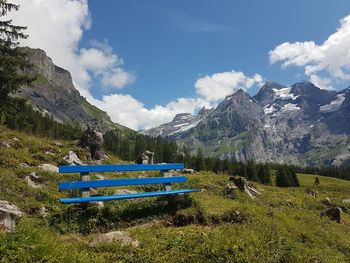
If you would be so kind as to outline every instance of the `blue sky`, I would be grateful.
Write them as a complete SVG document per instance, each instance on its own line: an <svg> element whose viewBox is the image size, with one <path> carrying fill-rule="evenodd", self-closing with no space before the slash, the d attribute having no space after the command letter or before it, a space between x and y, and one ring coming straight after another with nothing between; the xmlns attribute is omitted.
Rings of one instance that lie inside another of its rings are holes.
<svg viewBox="0 0 350 263"><path fill-rule="evenodd" d="M88 101L106 111L114 121L137 130L152 127L171 120L178 113L185 112L196 113L201 106L214 107L228 95L242 88L252 95L267 80L273 80L282 84L289 85L302 80L309 80L321 88L338 90L350 86L350 2L346 0L329 1L323 0L264 1L258 0L232 1L189 0L185 1L87 0L13 0L21 5L20 11L11 15L16 23L28 26L29 38L20 44L43 49L52 58L54 63L70 71L75 86Z"/></svg>
<svg viewBox="0 0 350 263"><path fill-rule="evenodd" d="M290 68L282 71L279 65L269 65L268 52L276 46L283 42L306 41L312 40L318 43L323 42L339 25L339 19L350 13L350 1L326 1L322 0L304 1L261 1L257 0L239 1L124 1L107 0L102 6L101 1L93 0L89 2L93 25L85 34L81 45L88 44L91 39L106 39L118 54L124 58L128 70L134 71L138 79L121 92L130 94L144 103L146 107L152 107L157 104L165 104L179 97L195 96L194 84L198 76L233 70L242 71L246 74L251 75L257 72L265 78L286 84L290 84L308 77L296 75L304 73L302 69ZM338 86L345 87L349 83L344 83ZM97 88L94 93L99 97L99 92Z"/></svg>

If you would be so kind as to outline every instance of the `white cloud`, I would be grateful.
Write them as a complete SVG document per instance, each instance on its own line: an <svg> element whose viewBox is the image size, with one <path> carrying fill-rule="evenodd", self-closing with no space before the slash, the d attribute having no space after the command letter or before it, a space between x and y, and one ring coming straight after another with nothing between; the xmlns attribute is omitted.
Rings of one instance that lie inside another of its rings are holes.
<svg viewBox="0 0 350 263"><path fill-rule="evenodd" d="M95 100L94 104L109 113L113 121L120 123L135 130L151 128L170 121L173 119L176 114L186 112L193 114L200 108L204 106L210 109L213 105L199 98L180 98L167 104L168 105L162 106L158 105L151 109L146 109L142 103L138 101L130 95L116 94L103 96L102 100Z"/></svg>
<svg viewBox="0 0 350 263"><path fill-rule="evenodd" d="M341 81L350 80L350 75L350 15L340 20L340 27L323 42L320 46L313 41L291 43L287 42L281 44L269 52L270 63L273 64L278 62L282 62L282 68L293 66L303 67L305 75L309 76L311 81L316 85L318 84L323 88L331 88L330 84L331 80ZM327 74L327 78L323 76Z"/></svg>
<svg viewBox="0 0 350 263"><path fill-rule="evenodd" d="M210 76L206 76L202 77L196 81L195 86L197 94L209 101L218 101L223 99L237 90L242 89L247 90L251 88L254 84L261 85L263 80L262 75L256 74L252 77L247 76L242 72L233 70L228 72L216 73Z"/></svg>
<svg viewBox="0 0 350 263"><path fill-rule="evenodd" d="M136 77L128 72L127 72L121 68L115 68L107 72L102 75L102 84L106 87L111 87L122 88L130 83L134 82L135 78Z"/></svg>
<svg viewBox="0 0 350 263"><path fill-rule="evenodd" d="M310 76L310 80L314 85L323 89L329 90L333 90L333 86L331 84L331 79L329 78L323 78L318 76L318 75L313 74Z"/></svg>

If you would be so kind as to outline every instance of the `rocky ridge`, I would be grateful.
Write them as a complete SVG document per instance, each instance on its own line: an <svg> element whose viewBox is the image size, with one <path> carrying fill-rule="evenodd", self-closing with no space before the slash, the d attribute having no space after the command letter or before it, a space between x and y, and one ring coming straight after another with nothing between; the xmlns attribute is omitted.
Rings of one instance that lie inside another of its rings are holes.
<svg viewBox="0 0 350 263"><path fill-rule="evenodd" d="M255 96L251 97L245 91L240 90L229 96L205 116L200 118L197 116L198 121L195 126L185 130L179 130L174 133L164 133L159 135L176 141L181 145L185 145L193 151L201 147L207 156L238 161L246 161L252 159L262 162L274 162L315 165L338 165L350 163L350 97L349 88L339 92L323 90L304 80L289 87L273 82L267 82ZM166 124L168 130L172 129L173 122ZM154 128L148 131L149 135L153 136ZM193 120L196 116L192 116Z"/></svg>
<svg viewBox="0 0 350 263"><path fill-rule="evenodd" d="M56 66L43 50L25 47L24 49L27 54L32 65L31 74L35 74L37 78L30 86L22 87L16 92L15 96L27 99L32 105L34 109L51 116L56 122L71 124L78 124L83 128L90 126L102 132L115 128L126 129L126 128L118 124L113 123L107 113L92 105L83 97L80 94L74 87L71 75L68 71L60 67Z"/></svg>

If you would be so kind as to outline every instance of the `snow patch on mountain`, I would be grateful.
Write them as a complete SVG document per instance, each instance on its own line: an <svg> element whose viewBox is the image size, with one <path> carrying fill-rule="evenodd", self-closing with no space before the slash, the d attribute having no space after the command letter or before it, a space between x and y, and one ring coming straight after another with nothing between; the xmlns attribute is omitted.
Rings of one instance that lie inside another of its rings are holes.
<svg viewBox="0 0 350 263"><path fill-rule="evenodd" d="M266 114L270 114L276 111L276 107L275 109L274 105L268 105L264 107L264 113Z"/></svg>
<svg viewBox="0 0 350 263"><path fill-rule="evenodd" d="M345 93L341 93L343 94L338 94L335 99L336 100L331 101L329 104L321 106L320 109L320 110L322 113L326 113L333 112L339 109L343 103L345 99Z"/></svg>
<svg viewBox="0 0 350 263"><path fill-rule="evenodd" d="M300 95L296 96L292 93L291 92L291 87L285 87L287 88L283 88L279 89L273 88L273 90L275 94L274 99L278 99L279 98L283 100L287 100L290 99L294 100L298 98L299 96Z"/></svg>
<svg viewBox="0 0 350 263"><path fill-rule="evenodd" d="M168 134L168 136L178 133L181 133L191 129L197 126L202 119L201 119L197 121L196 121L191 124L187 123L187 126L182 127L179 129L173 132ZM174 127L176 127L175 125Z"/></svg>
<svg viewBox="0 0 350 263"><path fill-rule="evenodd" d="M186 126L190 124L186 122L187 123L182 123L172 126L175 127L177 128L178 127Z"/></svg>
<svg viewBox="0 0 350 263"><path fill-rule="evenodd" d="M296 111L300 110L300 107L295 104L289 103L287 104L285 104L281 110L282 112L289 111Z"/></svg>

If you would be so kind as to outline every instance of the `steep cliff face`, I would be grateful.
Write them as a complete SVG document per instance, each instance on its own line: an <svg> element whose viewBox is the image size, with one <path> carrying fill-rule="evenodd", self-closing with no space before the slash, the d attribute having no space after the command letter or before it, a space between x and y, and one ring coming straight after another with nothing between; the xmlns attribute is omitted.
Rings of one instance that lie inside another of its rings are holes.
<svg viewBox="0 0 350 263"><path fill-rule="evenodd" d="M199 122L196 126L181 132L165 136L176 141L181 145L186 145L194 151L200 147L207 156L240 161L245 161L252 159L263 162L278 162L315 165L330 164L336 165L349 163L350 157L350 142L349 138L350 130L350 94L349 89L339 92L322 90L308 82L301 82L289 87L273 82L267 82L253 98L241 90L229 96Z"/></svg>
<svg viewBox="0 0 350 263"><path fill-rule="evenodd" d="M33 66L31 71L37 75L37 80L29 86L20 88L15 95L26 99L32 104L34 108L40 111L44 114L49 114L57 121L63 123L77 123L85 128L89 125L102 132L115 128L124 128L123 126L113 123L107 114L101 110L87 102L74 87L70 73L66 70L55 65L45 52L39 49L24 48L28 55Z"/></svg>

